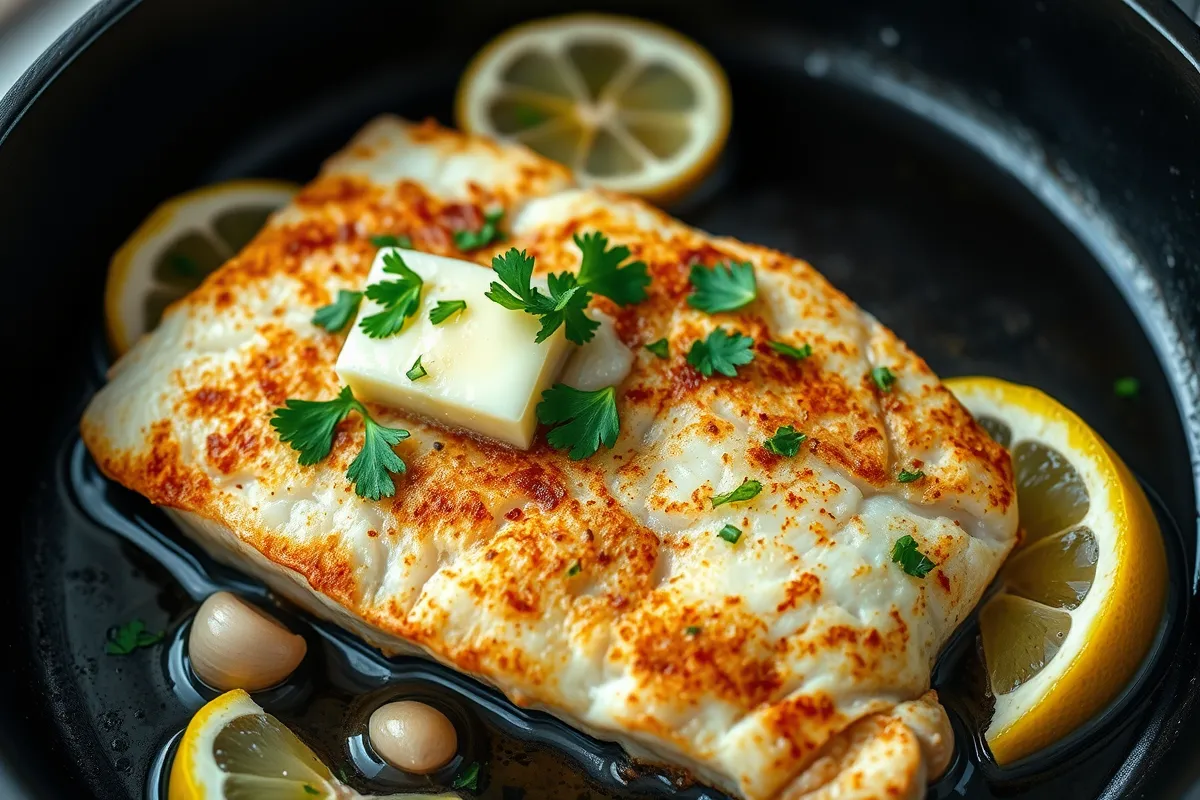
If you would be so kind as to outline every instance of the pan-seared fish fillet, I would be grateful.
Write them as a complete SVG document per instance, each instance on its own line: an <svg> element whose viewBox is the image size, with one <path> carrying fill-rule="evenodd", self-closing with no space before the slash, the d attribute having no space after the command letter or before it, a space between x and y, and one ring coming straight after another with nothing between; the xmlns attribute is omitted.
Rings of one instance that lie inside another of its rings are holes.
<svg viewBox="0 0 1200 800"><path fill-rule="evenodd" d="M573 189L569 172L524 150L385 117L372 123L240 254L169 311L160 327L119 362L81 422L85 441L105 474L179 514L205 548L386 651L418 651L497 686L519 705L540 708L646 759L670 763L743 798L919 796L952 747L944 712L927 690L937 651L977 601L1015 540L1016 511L1010 462L916 355L803 262L778 252L699 232L630 197ZM417 249L489 263L493 253L514 245L536 256L538 273L578 268L572 233L598 229L648 263L653 280L645 303L619 309L602 298L593 301L632 352L633 368L618 390L622 434L614 448L577 463L539 441L524 453L384 409L372 409L378 420L413 432L396 450L410 466L393 499L371 503L356 496L343 474L361 443L360 425L343 423L327 461L304 468L268 424L286 398L327 399L340 388L333 368L343 339L311 325L312 312L344 288L360 288L374 256L370 233L408 233ZM740 312L708 315L686 305L689 265L730 260L754 262L760 298ZM754 337L756 358L733 378L703 378L684 361L689 346L719 324ZM451 231L472 225L495 203L508 210L509 241L466 256L454 250ZM890 558L893 544L908 534L937 565L925 578L909 576ZM793 425L810 436L797 457L774 456L761 445L781 425ZM749 477L763 482L763 492L750 502L711 507L710 498ZM795 362L765 346L769 339L813 346L811 357ZM882 393L869 376L875 366L889 366L897 383ZM661 361L640 345L669 338L671 357ZM728 523L744 531L734 546L716 534ZM898 483L901 469L924 471L919 481Z"/></svg>

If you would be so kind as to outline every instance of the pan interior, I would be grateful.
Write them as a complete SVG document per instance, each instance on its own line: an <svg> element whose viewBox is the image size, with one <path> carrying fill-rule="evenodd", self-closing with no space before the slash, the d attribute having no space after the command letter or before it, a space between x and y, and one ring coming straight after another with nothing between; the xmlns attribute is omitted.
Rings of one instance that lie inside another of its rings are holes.
<svg viewBox="0 0 1200 800"><path fill-rule="evenodd" d="M825 69L772 60L771 53L720 52L737 102L731 142L714 177L672 211L693 225L801 255L919 351L940 375L989 374L1041 387L1074 408L1110 441L1150 486L1172 493L1187 465L1179 423L1152 350L1134 315L1099 267L1053 217L980 157L934 128L901 118L888 101L831 79ZM75 416L60 420L60 445L47 461L26 515L36 532L26 557L30 611L42 641L40 675L60 735L65 738L87 792L102 797L138 797L159 787L151 765L189 718L184 689L169 677L178 667L178 646L118 659L103 654L105 629L136 616L177 644L198 599L217 585L258 593L258 587L203 558L148 504L99 480L73 433L78 410L101 381L105 361L100 320L92 315L93 339L62 355L64 368L77 372ZM310 649L319 654L297 690L274 709L333 762L344 761L363 697L388 680L421 685L474 720L472 752L491 760L495 777L480 795L487 797L704 796L665 773L631 773L617 750L574 734L546 717L517 711L494 693L439 668L405 660L381 661L337 631L320 626L309 629ZM431 114L449 123L448 103L461 64L445 64L413 78L382 72L260 124L214 157L197 183L245 175L307 181L324 158L374 113L392 111L414 119ZM1107 730L1073 767L1054 770L1016 790L1016 796L1097 796L1111 771L1114 753L1128 753L1131 731ZM985 772L961 758L936 793L991 798ZM1123 375L1138 375L1144 390L1135 401L1114 396L1112 382ZM968 754L974 747L964 722L960 742ZM88 278L97 294L102 274Z"/></svg>

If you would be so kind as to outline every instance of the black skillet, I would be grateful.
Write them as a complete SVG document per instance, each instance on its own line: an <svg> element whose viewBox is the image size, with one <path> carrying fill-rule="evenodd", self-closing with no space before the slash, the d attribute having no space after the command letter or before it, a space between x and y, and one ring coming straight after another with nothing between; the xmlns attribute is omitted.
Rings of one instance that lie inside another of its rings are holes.
<svg viewBox="0 0 1200 800"><path fill-rule="evenodd" d="M1170 620L1131 691L1072 739L1005 772L989 765L961 717L960 760L931 797L1179 797L1199 775L1200 724L1192 713L1198 657L1195 583L1200 426L1200 32L1167 0L981 0L776 3L692 2L592 3L590 7L657 18L703 41L730 72L735 100L734 129L721 169L706 190L673 210L695 225L801 254L906 339L942 374L987 373L1040 386L1079 410L1125 458L1155 496L1173 563ZM206 563L151 508L96 478L74 435L75 422L107 359L100 336L100 294L107 257L150 208L180 190L239 175L303 180L366 119L381 111L446 119L457 74L476 47L513 22L575 8L575 2L367 2L363 0L105 0L60 40L0 104L0 255L8 276L0 320L8 345L4 451L11 516L1 592L6 613L0 695L0 797L138 797L157 791L156 771L190 712L167 676L179 649L115 661L102 655L105 628L136 613L178 642L196 598L219 582L255 594L256 586ZM707 795L701 787L674 790L669 778L651 773L630 778L620 753L512 706L470 682L405 661L386 663L320 626L306 629L319 653L293 695L267 699L336 761L345 762L345 727L370 687L397 681L448 697L472 722L471 753L488 762L485 797ZM505 759L567 766L569 790L505 781ZM972 639L969 630L944 656L934 678L953 685ZM1116 398L1111 383L1126 374L1142 380L1137 399Z"/></svg>

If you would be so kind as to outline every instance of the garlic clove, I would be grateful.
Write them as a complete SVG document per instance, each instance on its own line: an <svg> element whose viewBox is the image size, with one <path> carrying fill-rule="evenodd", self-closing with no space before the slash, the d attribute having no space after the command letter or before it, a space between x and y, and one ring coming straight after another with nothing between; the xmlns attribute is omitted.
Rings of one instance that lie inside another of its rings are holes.
<svg viewBox="0 0 1200 800"><path fill-rule="evenodd" d="M281 683L299 666L306 653L307 645L303 638L291 632L272 616L228 592L221 591L210 595L201 605L192 622L188 643L188 652L194 672L205 684L222 691L239 688L254 692Z"/></svg>
<svg viewBox="0 0 1200 800"><path fill-rule="evenodd" d="M397 701L380 706L371 715L368 727L369 740L372 747L380 757L396 768L415 774L428 774L448 764L457 754L457 734L453 724L442 712L424 703L416 701Z"/></svg>

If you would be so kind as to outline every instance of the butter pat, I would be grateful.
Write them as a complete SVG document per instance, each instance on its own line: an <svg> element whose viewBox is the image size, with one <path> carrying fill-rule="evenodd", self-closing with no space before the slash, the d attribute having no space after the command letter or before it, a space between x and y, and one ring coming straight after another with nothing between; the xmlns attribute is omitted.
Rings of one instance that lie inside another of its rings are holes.
<svg viewBox="0 0 1200 800"><path fill-rule="evenodd" d="M407 250L384 248L378 251L365 285L398 278L383 271L383 255L394 250L424 280L419 310L398 334L382 339L368 338L355 321L338 358L335 371L360 400L412 411L442 425L463 428L526 450L531 445L536 425L535 410L542 392L554 381L570 348L561 326L546 342L534 343L541 322L532 315L504 308L484 296L496 275L491 269L469 262ZM464 300L468 308L435 327L428 315L439 301ZM419 356L427 375L414 381L405 376ZM364 298L358 320L382 310L377 304Z"/></svg>

